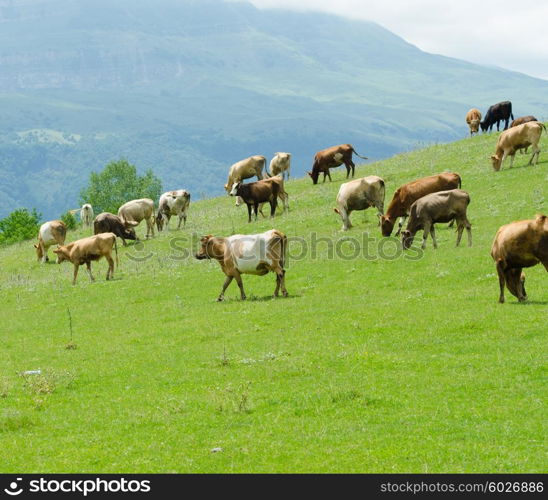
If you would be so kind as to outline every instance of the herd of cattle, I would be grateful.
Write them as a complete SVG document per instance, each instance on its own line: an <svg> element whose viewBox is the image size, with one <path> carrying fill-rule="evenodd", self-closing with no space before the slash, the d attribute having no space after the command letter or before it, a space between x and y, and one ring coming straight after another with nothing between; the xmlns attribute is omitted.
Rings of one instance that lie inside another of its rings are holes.
<svg viewBox="0 0 548 500"><path fill-rule="evenodd" d="M437 245L434 228L436 223L457 223L457 247L466 228L468 236L468 246L472 245L471 224L466 216L470 195L461 189L462 179L457 173L446 172L408 182L397 189L385 213L385 182L380 176L370 176L343 183L339 189L334 210L342 219L344 231L351 229L350 213L374 206L378 213L380 230L383 236L390 236L398 219L399 223L396 236L400 235L403 249L409 249L417 232L423 230L422 249L430 233L435 249ZM120 207L117 215L105 211L94 218L92 205L85 203L80 210L80 217L85 228L93 225L94 235L65 245L66 225L58 220L46 222L40 227L36 249L40 262L48 261L48 248L56 244L57 263L69 260L74 266L73 284L76 283L79 266L85 264L92 281L91 262L105 257L109 264L107 280L112 278L114 270L113 248L118 261L116 238L120 238L126 247L126 240L137 240L135 227L145 220L147 228L146 237L154 236L154 224L159 232L167 229L172 216L178 216L178 229L186 224L191 193L182 189L161 194L156 212L153 200L147 198L129 201ZM218 300L223 300L226 289L234 278L240 289L242 301L245 297L241 274L263 275L273 271L276 276L275 297L281 292L286 297L284 262L286 258L287 238L282 232L274 229L261 234L235 235L225 238L208 235L203 237L196 259L216 259L227 277ZM499 302L504 302L504 286L520 301L526 300L523 269L541 262L548 272L548 217L539 214L535 219L509 223L499 228L492 246L491 255L496 265L500 288ZM291 153L275 153L267 170L265 156L253 156L233 164L230 168L225 189L229 195L237 197L236 206L245 203L248 209L248 222L262 212L262 205L270 203L270 217L274 215L280 198L284 211L289 209L289 197L284 187L284 180L290 177ZM528 164L537 163L540 151L538 146L544 125L531 116L514 119L511 102L505 101L490 107L483 120L480 111L472 108L465 116L472 136L481 128L485 132L504 120L505 127L497 142L495 153L491 158L494 170L499 171L506 157L511 156L512 167L515 152L532 146L532 156ZM331 181L329 170L344 164L349 178L354 172L353 153L361 157L350 144L341 144L316 153L310 175L315 185L321 173ZM243 183L253 177L257 177L257 182ZM406 218L407 228L402 231ZM513 121L508 129L510 117Z"/></svg>

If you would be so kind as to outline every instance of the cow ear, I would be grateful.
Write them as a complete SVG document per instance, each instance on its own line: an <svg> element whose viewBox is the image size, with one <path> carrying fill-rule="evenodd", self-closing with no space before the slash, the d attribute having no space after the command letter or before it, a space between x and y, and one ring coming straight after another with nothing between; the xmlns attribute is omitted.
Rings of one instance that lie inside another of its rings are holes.
<svg viewBox="0 0 548 500"><path fill-rule="evenodd" d="M39 245L35 244L32 246L37 249L39 247L37 246Z"/></svg>

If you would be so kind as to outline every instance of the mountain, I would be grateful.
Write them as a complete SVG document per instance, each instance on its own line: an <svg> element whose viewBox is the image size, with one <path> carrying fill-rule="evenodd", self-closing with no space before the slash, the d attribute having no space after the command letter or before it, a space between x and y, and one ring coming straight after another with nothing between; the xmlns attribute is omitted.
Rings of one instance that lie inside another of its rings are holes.
<svg viewBox="0 0 548 500"><path fill-rule="evenodd" d="M151 167L162 179L165 189L187 187L198 198L221 193L229 165L253 153L271 157L277 151L293 152L293 172L300 176L310 167L312 155L324 147L350 141L360 153L376 159L414 148L419 144L452 140L468 134L463 115L474 105L484 112L491 103L511 99L515 115L534 114L540 118L548 116L548 82L505 70L484 67L422 51L377 24L322 14L258 9L244 2L158 0L153 2L130 0L0 0L0 217L21 206L38 208L48 219L78 205L78 191L87 183L90 171L102 169L107 162L124 156L142 171Z"/></svg>

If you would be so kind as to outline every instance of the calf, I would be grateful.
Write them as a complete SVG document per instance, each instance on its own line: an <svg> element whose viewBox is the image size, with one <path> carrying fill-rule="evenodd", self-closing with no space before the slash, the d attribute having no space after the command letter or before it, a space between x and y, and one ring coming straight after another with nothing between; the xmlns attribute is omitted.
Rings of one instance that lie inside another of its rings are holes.
<svg viewBox="0 0 548 500"><path fill-rule="evenodd" d="M278 297L280 288L284 297L288 295L285 285L285 272L284 268L287 243L287 237L281 232L274 229L261 234L249 235L234 235L226 238L209 235L201 238L201 247L195 256L199 260L212 258L217 260L226 276L222 290L217 300L222 302L226 290L234 278L239 286L242 301L246 299L242 281L241 274L266 275L269 271L276 273L276 286L273 297Z"/></svg>
<svg viewBox="0 0 548 500"><path fill-rule="evenodd" d="M116 236L121 238L124 246L127 246L126 239L133 240L138 240L134 227L138 225L138 222L132 221L125 221L116 215L107 212L103 212L96 217L93 222L95 235L103 233L114 233Z"/></svg>
<svg viewBox="0 0 548 500"><path fill-rule="evenodd" d="M186 226L187 212L190 202L190 193L184 189L172 191L161 194L159 201L159 206L156 218L157 227L158 231L162 231L165 227L167 231L171 216L177 215L179 219L177 229L180 229L181 222L184 221L184 227Z"/></svg>
<svg viewBox="0 0 548 500"><path fill-rule="evenodd" d="M368 159L368 158L360 155L356 152L351 144L343 144L331 147L323 150L316 153L313 164L312 171L307 173L313 179L313 184L317 184L320 173L324 173L323 181L324 183L327 175L331 182L330 168L334 168L344 164L346 168L347 174L346 178L348 178L351 172L354 178L355 165L352 160L352 155L353 153L363 159Z"/></svg>
<svg viewBox="0 0 548 500"><path fill-rule="evenodd" d="M475 108L471 108L467 113L465 118L470 130L470 134L472 137L474 133L478 133L479 129L480 122L482 117L481 112Z"/></svg>
<svg viewBox="0 0 548 500"><path fill-rule="evenodd" d="M230 193L231 196L238 196L242 198L246 204L248 209L248 222L251 222L252 209L255 214L255 220L257 220L258 210L259 204L269 202L271 209L271 217L274 217L277 204L277 200L280 190L280 184L279 179L270 178L251 183L245 184L238 182L234 184Z"/></svg>
<svg viewBox="0 0 548 500"><path fill-rule="evenodd" d="M497 127L497 131L499 131L499 125L500 121L505 121L505 125L504 130L508 129L508 125L510 118L514 119L512 112L512 103L509 101L503 101L489 107L488 111L485 115L484 120L479 123L483 132L490 131L496 122Z"/></svg>
<svg viewBox="0 0 548 500"><path fill-rule="evenodd" d="M540 151L538 146L543 128L546 131L545 125L539 122L530 121L504 131L499 137L497 142L495 154L491 156L492 166L495 171L499 171L502 167L503 163L507 156L511 157L510 167L514 166L513 165L515 153L518 149L526 148L531 145L533 152L528 164L537 164Z"/></svg>
<svg viewBox="0 0 548 500"><path fill-rule="evenodd" d="M390 236L397 218L401 217L398 230L396 236L400 234L403 223L408 214L412 204L421 197L434 192L453 189L461 187L461 179L459 175L455 173L444 173L419 179L400 186L395 192L385 215L381 216L381 231L383 236Z"/></svg>
<svg viewBox="0 0 548 500"><path fill-rule="evenodd" d="M57 262L60 264L66 260L72 262L74 266L74 271L72 284L75 285L80 265L85 264L91 281L95 281L91 271L91 262L105 257L108 262L109 266L106 277L107 280L112 279L114 270L114 262L112 258L112 248L114 247L116 254L116 261L118 266L118 257L116 239L115 233L102 233L97 235L77 240L65 246L60 246L52 251L57 254Z"/></svg>
<svg viewBox="0 0 548 500"><path fill-rule="evenodd" d="M431 234L434 248L437 248L434 225L435 223L444 222L457 221L457 229L458 233L456 246L459 246L464 228L466 228L468 235L468 245L472 245L471 225L467 218L466 210L470 202L470 197L466 191L459 189L436 192L422 197L413 203L410 210L409 220L406 229L402 234L402 245L404 249L408 249L411 245L414 239L416 232L423 229L423 236L422 249L426 248L426 240L429 232Z"/></svg>
<svg viewBox="0 0 548 500"><path fill-rule="evenodd" d="M287 173L287 178L289 181L290 173L290 166L291 154L289 153L277 152L273 158L270 163L269 170L267 173L270 177L271 176L281 175L284 180Z"/></svg>
<svg viewBox="0 0 548 500"><path fill-rule="evenodd" d="M345 231L352 227L349 217L352 211L363 210L373 206L377 208L378 213L381 217L384 212L385 184L383 179L377 176L369 176L364 178L353 180L349 182L341 184L336 201L338 207L333 210L342 217L343 225L342 230Z"/></svg>
<svg viewBox="0 0 548 500"><path fill-rule="evenodd" d="M154 201L148 198L143 198L130 201L121 206L118 211L118 215L126 226L128 222L136 222L137 226L141 221L145 220L147 227L146 239L148 238L150 233L154 237Z"/></svg>
<svg viewBox="0 0 548 500"><path fill-rule="evenodd" d="M500 290L499 303L505 303L504 290L505 284L512 295L518 298L519 303L524 301L528 298L524 287L525 276L521 269L542 263L548 272L548 218L544 215L537 215L535 219L518 221L500 227L496 234L491 251L491 256L495 262L499 280Z"/></svg>
<svg viewBox="0 0 548 500"><path fill-rule="evenodd" d="M86 203L81 207L80 214L80 218L82 222L85 227L91 227L93 221L94 215L93 209L91 204L87 203Z"/></svg>
<svg viewBox="0 0 548 500"><path fill-rule="evenodd" d="M39 230L38 239L38 243L33 245L36 250L38 261L42 263L49 261L47 253L49 248L50 247L55 244L62 245L65 241L67 229L65 224L60 220L52 220L54 221L49 221L42 224Z"/></svg>

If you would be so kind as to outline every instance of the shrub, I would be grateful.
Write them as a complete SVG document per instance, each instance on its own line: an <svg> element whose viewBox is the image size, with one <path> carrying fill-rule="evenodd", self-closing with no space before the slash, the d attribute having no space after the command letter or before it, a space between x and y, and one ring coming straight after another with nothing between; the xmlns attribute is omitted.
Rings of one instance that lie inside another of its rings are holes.
<svg viewBox="0 0 548 500"><path fill-rule="evenodd" d="M68 230L73 230L77 228L77 221L75 216L69 211L68 210L65 214L61 215L61 219L65 224Z"/></svg>
<svg viewBox="0 0 548 500"><path fill-rule="evenodd" d="M29 239L36 237L39 229L41 215L34 209L30 212L25 208L13 211L5 218L0 221L0 244L8 244Z"/></svg>

